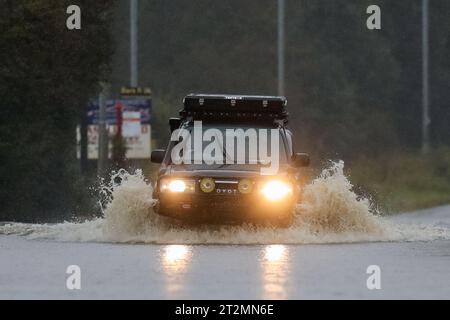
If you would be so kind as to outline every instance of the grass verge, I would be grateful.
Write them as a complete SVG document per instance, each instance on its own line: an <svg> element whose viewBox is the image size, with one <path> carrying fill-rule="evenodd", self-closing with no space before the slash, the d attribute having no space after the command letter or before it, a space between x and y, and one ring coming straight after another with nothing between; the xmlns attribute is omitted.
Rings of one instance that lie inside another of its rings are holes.
<svg viewBox="0 0 450 320"><path fill-rule="evenodd" d="M408 211L442 205L450 203L450 147L433 150L427 155L423 155L410 153L396 154L377 159L360 159L352 163L348 171L350 178L356 189L372 196L377 205L386 213L390 213L402 211Z"/></svg>

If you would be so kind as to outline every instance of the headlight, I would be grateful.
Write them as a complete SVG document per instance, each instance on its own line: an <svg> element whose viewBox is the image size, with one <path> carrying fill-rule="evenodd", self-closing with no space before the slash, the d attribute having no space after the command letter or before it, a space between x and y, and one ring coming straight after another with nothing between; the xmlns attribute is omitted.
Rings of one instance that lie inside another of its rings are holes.
<svg viewBox="0 0 450 320"><path fill-rule="evenodd" d="M262 186L261 191L264 196L269 200L274 201L280 200L280 199L284 198L292 193L292 187L287 183L282 181L274 180L275 181L271 181L267 182Z"/></svg>
<svg viewBox="0 0 450 320"><path fill-rule="evenodd" d="M171 179L163 179L160 183L160 190L161 192L182 193L193 193L195 190L195 181L193 180Z"/></svg>

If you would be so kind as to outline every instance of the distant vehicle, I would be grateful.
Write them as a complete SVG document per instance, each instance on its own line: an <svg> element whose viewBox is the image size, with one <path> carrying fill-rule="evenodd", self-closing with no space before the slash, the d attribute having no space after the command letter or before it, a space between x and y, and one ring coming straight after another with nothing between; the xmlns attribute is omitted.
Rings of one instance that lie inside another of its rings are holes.
<svg viewBox="0 0 450 320"><path fill-rule="evenodd" d="M298 168L308 166L310 161L306 153L293 153L293 135L287 127L288 114L286 110L287 101L285 97L273 96L220 95L204 94L189 94L183 100L183 107L180 111L180 118L171 118L169 122L172 138L165 150L154 150L151 155L152 162L161 164L153 196L156 200L155 210L158 214L175 218L191 223L235 224L245 222L268 224L278 226L288 226L292 223L295 207L302 193ZM270 150L272 163L278 163L277 171L268 173L269 163L262 156L265 143L263 135L257 135L256 140L254 134L262 131L277 133L276 139L266 143L269 150L274 142L278 146L278 150ZM233 132L233 144L240 139L245 143L244 149L233 151L225 147L223 136L230 138L229 132ZM215 140L216 152L211 154L218 163L211 163L211 159L204 158L209 142ZM204 140L197 142L203 136L195 132L200 121ZM182 159L174 160L173 156L178 150ZM257 146L258 152L256 156L253 148ZM190 141L186 140L186 134L190 135ZM184 149L179 145L185 141Z"/></svg>

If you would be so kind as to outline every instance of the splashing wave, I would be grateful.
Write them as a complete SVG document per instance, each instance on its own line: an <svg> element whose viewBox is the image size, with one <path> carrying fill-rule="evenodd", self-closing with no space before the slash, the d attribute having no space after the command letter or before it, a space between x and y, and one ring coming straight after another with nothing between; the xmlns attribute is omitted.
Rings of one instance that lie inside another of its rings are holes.
<svg viewBox="0 0 450 320"><path fill-rule="evenodd" d="M138 169L133 175L123 170L112 176L110 182L104 185L103 190L108 199L104 212L104 217L80 223L42 224L5 223L0 228L0 234L7 235L11 234L25 236L32 239L52 239L62 241L149 243L224 244L265 244L276 243L283 244L356 242L379 241L427 241L439 239L450 239L450 229L444 227L404 224L395 223L379 215L369 199L357 196L352 190L353 186L343 172L344 166L343 162L333 163L305 188L303 203L297 206L295 220L291 227L284 229L248 225L232 226L184 228L170 223L167 219L157 215L151 210L155 200L151 198L152 186ZM117 183L117 177L121 182Z"/></svg>

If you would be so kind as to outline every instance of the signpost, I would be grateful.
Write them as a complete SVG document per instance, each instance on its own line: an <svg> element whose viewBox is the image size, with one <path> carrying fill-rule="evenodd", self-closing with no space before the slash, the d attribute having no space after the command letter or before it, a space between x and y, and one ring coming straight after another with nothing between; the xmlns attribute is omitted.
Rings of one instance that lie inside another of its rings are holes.
<svg viewBox="0 0 450 320"><path fill-rule="evenodd" d="M109 136L108 157L111 160L112 152L112 138L118 133L122 135L126 144L126 159L146 159L150 158L151 152L151 127L152 101L147 97L141 97L130 99L126 99L106 100L104 108L105 109L104 116L105 128ZM99 124L101 124L99 102L93 100L88 106L86 118L87 126L88 150L87 159L98 159L99 151ZM78 133L78 144L80 141L80 133ZM78 156L81 154L78 149Z"/></svg>
<svg viewBox="0 0 450 320"><path fill-rule="evenodd" d="M98 102L99 105L98 110L98 122L97 126L98 130L98 136L97 149L96 151L98 160L97 171L97 175L101 177L105 171L108 154L108 148L107 150L108 142L108 138L106 122L106 99L107 95L108 87L105 83L101 83L102 90L99 95ZM89 142L89 134L88 136L88 144ZM88 160L89 158L89 151L88 152ZM87 149L89 150L89 144Z"/></svg>

